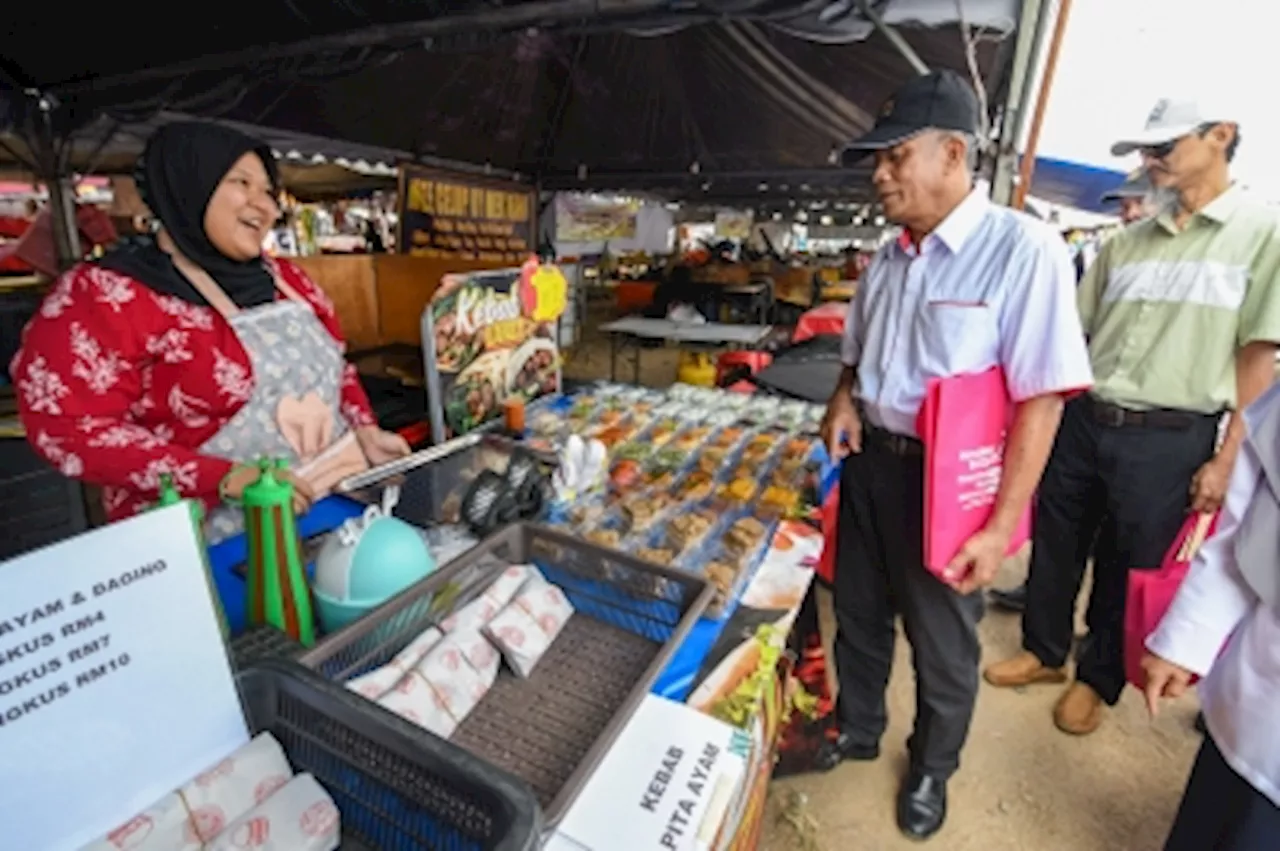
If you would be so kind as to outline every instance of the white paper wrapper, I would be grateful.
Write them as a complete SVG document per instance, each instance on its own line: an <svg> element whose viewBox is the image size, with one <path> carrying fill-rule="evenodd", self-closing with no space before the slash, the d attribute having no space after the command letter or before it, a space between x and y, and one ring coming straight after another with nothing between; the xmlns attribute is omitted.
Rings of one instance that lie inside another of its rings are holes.
<svg viewBox="0 0 1280 851"><path fill-rule="evenodd" d="M202 844L195 835L187 808L179 794L175 792L162 799L146 810L108 833L105 837L85 847L81 851L200 851Z"/></svg>
<svg viewBox="0 0 1280 851"><path fill-rule="evenodd" d="M441 697L420 674L415 671L405 675L393 690L382 696L377 702L385 708L404 719L442 738L449 738L456 729L457 723L449 713Z"/></svg>
<svg viewBox="0 0 1280 851"><path fill-rule="evenodd" d="M208 851L326 851L337 849L340 841L340 819L338 810L329 796L311 774L300 774L260 805L241 817L208 846Z"/></svg>
<svg viewBox="0 0 1280 851"><path fill-rule="evenodd" d="M477 702L493 684L497 678L501 657L500 653L480 630L463 633L454 633L451 637L458 645L462 651L466 661L480 676L484 689L477 698Z"/></svg>
<svg viewBox="0 0 1280 851"><path fill-rule="evenodd" d="M394 657L391 663L403 672L407 672L415 668L430 649L434 647L443 638L443 634L439 629L432 627L422 633L412 641Z"/></svg>
<svg viewBox="0 0 1280 851"><path fill-rule="evenodd" d="M479 630L493 618L523 587L532 577L541 577L531 565L516 565L506 568L480 596L445 620L440 626L445 633L469 630Z"/></svg>
<svg viewBox="0 0 1280 851"><path fill-rule="evenodd" d="M553 642L574 612L573 606L560 588L548 582L538 574L536 579L529 582L514 599L514 603L526 611L548 637L549 643Z"/></svg>
<svg viewBox="0 0 1280 851"><path fill-rule="evenodd" d="M527 565L516 565L506 568L486 591L485 595L501 609L515 596L532 576L538 575L535 567Z"/></svg>
<svg viewBox="0 0 1280 851"><path fill-rule="evenodd" d="M441 630L447 634L481 629L502 607L484 594L480 596L456 612L452 614L441 623Z"/></svg>
<svg viewBox="0 0 1280 851"><path fill-rule="evenodd" d="M262 733L241 749L196 777L179 791L190 814L196 837L205 844L218 836L229 824L268 798L292 778L292 771L279 742L269 733Z"/></svg>
<svg viewBox="0 0 1280 851"><path fill-rule="evenodd" d="M433 627L420 634L395 656L388 664L346 682L346 687L369 700L376 701L392 690L409 671L413 670L429 650L443 638L441 631Z"/></svg>
<svg viewBox="0 0 1280 851"><path fill-rule="evenodd" d="M467 652L476 650L471 638L478 635L478 631L468 630L447 635L445 639L428 653L416 670L440 697L449 714L460 724L488 690L493 682L467 660Z"/></svg>
<svg viewBox="0 0 1280 851"><path fill-rule="evenodd" d="M528 677L551 643L548 637L525 609L513 601L486 626L485 632L493 641L516 674L522 677Z"/></svg>

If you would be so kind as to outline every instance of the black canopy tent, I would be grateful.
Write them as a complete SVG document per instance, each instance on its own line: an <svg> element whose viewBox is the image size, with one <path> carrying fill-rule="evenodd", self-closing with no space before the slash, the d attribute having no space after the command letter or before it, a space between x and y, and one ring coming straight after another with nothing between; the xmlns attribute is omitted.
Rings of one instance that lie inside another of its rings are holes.
<svg viewBox="0 0 1280 851"><path fill-rule="evenodd" d="M852 202L867 200L867 175L833 167L833 153L842 142L868 128L879 105L906 76L927 67L952 67L979 76L994 120L1008 122L1033 52L1025 33L1012 34L1050 0L548 0L532 2L435 3L262 0L246 20L229 7L204 4L183 10L179 37L150 37L164 15L159 4L137 3L125 12L95 6L70 17L46 5L28 4L8 14L8 42L0 52L0 126L17 130L42 177L67 175L101 157L113 138L102 128L138 126L163 109L215 117L403 153L408 160L443 159L519 174L547 189L650 191L676 200L735 203L791 198ZM989 34L976 45L972 36L979 26Z"/></svg>

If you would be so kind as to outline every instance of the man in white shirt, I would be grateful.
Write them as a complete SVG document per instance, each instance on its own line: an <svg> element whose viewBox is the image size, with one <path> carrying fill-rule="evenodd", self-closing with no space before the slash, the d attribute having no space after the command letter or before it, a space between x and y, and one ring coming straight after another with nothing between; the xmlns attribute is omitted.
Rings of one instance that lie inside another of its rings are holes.
<svg viewBox="0 0 1280 851"><path fill-rule="evenodd" d="M875 152L874 184L887 218L904 227L900 238L879 251L862 278L846 322L841 380L829 403L822 430L834 457L844 456L835 590L840 735L820 760L831 768L842 759L876 759L887 722L885 696L893 652L895 616L901 616L913 651L918 689L915 730L909 742L910 771L898 795L897 820L902 833L919 840L934 835L946 819L946 782L958 767L977 692L980 649L976 628L984 608L980 590L992 581L1043 471L1063 408L1062 395L1089 387L1091 374L1075 303L1075 278L1066 246L1054 229L1018 212L992 205L972 177L980 110L970 85L952 71L913 78L889 100L872 132L852 145L846 164ZM964 545L940 580L923 566L924 451L915 427L928 380L1002 366L1016 410L1004 453L1003 476L989 524Z"/></svg>
<svg viewBox="0 0 1280 851"><path fill-rule="evenodd" d="M1232 472L1216 535L1202 547L1168 612L1146 643L1149 653L1142 662L1147 678L1147 700L1154 715L1160 697L1181 696L1194 674L1205 676L1199 690L1207 731L1165 851L1272 851L1280 846L1280 653L1280 483L1280 386L1273 386L1243 413L1246 436Z"/></svg>

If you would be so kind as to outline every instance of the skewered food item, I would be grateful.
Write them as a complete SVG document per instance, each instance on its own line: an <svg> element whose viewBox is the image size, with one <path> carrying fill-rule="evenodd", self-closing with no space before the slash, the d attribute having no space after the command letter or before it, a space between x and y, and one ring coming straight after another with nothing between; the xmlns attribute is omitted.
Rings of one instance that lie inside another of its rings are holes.
<svg viewBox="0 0 1280 851"><path fill-rule="evenodd" d="M716 436L712 444L715 447L726 450L732 447L740 440L743 435L743 429L735 427L728 427L721 430Z"/></svg>
<svg viewBox="0 0 1280 851"><path fill-rule="evenodd" d="M733 555L740 558L753 551L762 543L767 533L766 527L757 519L753 517L744 517L736 521L725 534L722 539L726 550Z"/></svg>
<svg viewBox="0 0 1280 851"><path fill-rule="evenodd" d="M784 513L794 511L800 499L799 491L789 487L770 486L766 488L761 497L761 502L766 506L778 509Z"/></svg>
<svg viewBox="0 0 1280 851"><path fill-rule="evenodd" d="M776 445L775 439L766 433L753 437L746 447L743 456L745 462L760 463L769 457Z"/></svg>
<svg viewBox="0 0 1280 851"><path fill-rule="evenodd" d="M684 551L694 546L701 541L714 524L715 518L705 511L698 511L686 514L682 514L672 519L667 528L668 544L678 551Z"/></svg>
<svg viewBox="0 0 1280 851"><path fill-rule="evenodd" d="M707 439L711 432L711 428L704 426L699 426L690 429L677 436L673 444L673 447L684 452L690 452L700 447Z"/></svg>
<svg viewBox="0 0 1280 851"><path fill-rule="evenodd" d="M652 448L661 448L671 441L680 426L678 420L665 420L655 426L649 436L647 443Z"/></svg>
<svg viewBox="0 0 1280 851"><path fill-rule="evenodd" d="M812 451L813 443L812 438L797 437L789 440L786 445L783 452L783 458L787 460L796 460L802 463L808 458Z"/></svg>
<svg viewBox="0 0 1280 851"><path fill-rule="evenodd" d="M720 604L730 594L742 567L718 560L707 564L704 574L707 579L716 589L716 593L713 604Z"/></svg>
<svg viewBox="0 0 1280 851"><path fill-rule="evenodd" d="M688 501L698 501L711 495L714 489L714 480L711 475L701 470L695 470L690 472L679 487L680 497Z"/></svg>
<svg viewBox="0 0 1280 851"><path fill-rule="evenodd" d="M655 548L643 547L636 550L636 556L643 560L662 565L669 565L676 555L672 550L664 548Z"/></svg>
<svg viewBox="0 0 1280 851"><path fill-rule="evenodd" d="M755 496L758 489L758 484L754 478L740 477L734 479L723 487L720 492L722 497L731 501L739 503L747 503Z"/></svg>
<svg viewBox="0 0 1280 851"><path fill-rule="evenodd" d="M618 531L614 529L597 529L589 532L585 535L586 540L603 547L615 549L619 547L621 537Z"/></svg>
<svg viewBox="0 0 1280 851"><path fill-rule="evenodd" d="M703 451L698 459L698 469L709 474L713 474L718 471L723 464L727 453L722 449L714 448L710 448Z"/></svg>
<svg viewBox="0 0 1280 851"><path fill-rule="evenodd" d="M634 532L644 532L651 528L662 510L667 507L668 499L665 494L648 497L634 497L623 503L623 511L628 521L630 530Z"/></svg>

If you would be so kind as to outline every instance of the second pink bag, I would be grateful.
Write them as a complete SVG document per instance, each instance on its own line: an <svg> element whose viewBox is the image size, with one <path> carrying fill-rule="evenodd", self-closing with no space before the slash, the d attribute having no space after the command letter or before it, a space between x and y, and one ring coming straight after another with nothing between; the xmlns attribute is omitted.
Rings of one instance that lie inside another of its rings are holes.
<svg viewBox="0 0 1280 851"><path fill-rule="evenodd" d="M1170 607L1199 547L1217 528L1218 514L1199 513L1188 518L1162 561L1161 567L1155 570L1129 570L1125 613L1124 658L1126 680L1141 691L1145 689L1146 677L1140 663L1146 651L1145 641L1157 627Z"/></svg>

